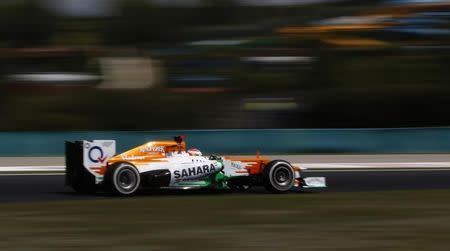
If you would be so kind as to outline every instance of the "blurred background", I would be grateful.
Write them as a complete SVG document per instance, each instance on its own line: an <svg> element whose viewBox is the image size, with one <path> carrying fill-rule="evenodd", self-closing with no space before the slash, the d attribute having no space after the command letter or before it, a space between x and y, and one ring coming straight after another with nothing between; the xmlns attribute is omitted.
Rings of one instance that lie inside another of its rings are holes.
<svg viewBox="0 0 450 251"><path fill-rule="evenodd" d="M231 128L341 128L450 126L450 73L450 1L436 0L199 0L1 0L0 5L0 131L133 130Z"/></svg>

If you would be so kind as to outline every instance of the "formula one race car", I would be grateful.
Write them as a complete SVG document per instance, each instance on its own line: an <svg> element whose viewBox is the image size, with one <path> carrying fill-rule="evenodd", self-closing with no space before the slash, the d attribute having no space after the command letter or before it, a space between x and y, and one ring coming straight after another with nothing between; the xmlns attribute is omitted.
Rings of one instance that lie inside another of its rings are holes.
<svg viewBox="0 0 450 251"><path fill-rule="evenodd" d="M79 192L86 193L102 189L115 195L132 195L140 188L177 188L181 189L200 188L230 189L236 191L243 191L252 186L263 186L270 192L279 193L289 191L292 187L305 188L317 188L326 186L324 177L316 177L302 178L300 167L291 164L283 160L271 160L257 156L252 158L223 157L214 155L205 158L198 149L186 150L186 144L183 137L179 136L172 141L152 141L117 155L115 151L115 140L102 140L66 142L66 185L70 186Z"/></svg>

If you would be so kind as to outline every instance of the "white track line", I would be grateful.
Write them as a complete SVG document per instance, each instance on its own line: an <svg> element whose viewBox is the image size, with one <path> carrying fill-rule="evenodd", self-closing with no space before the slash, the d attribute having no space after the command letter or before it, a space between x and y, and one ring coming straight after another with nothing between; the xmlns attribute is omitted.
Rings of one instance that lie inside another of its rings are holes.
<svg viewBox="0 0 450 251"><path fill-rule="evenodd" d="M0 171L0 176L58 176L65 175L65 174L60 172L60 173L27 173L1 173Z"/></svg>
<svg viewBox="0 0 450 251"><path fill-rule="evenodd" d="M450 162L379 162L375 163L371 163L295 163L293 164L301 167L301 168L313 170L315 169L320 170L366 170L388 169L391 170L409 170L420 169L427 170L450 169ZM58 166L54 165L52 166L0 166L0 173L11 172L19 173L26 172L65 172L65 166Z"/></svg>
<svg viewBox="0 0 450 251"><path fill-rule="evenodd" d="M65 171L65 166L0 166L0 172L42 172L61 171Z"/></svg>

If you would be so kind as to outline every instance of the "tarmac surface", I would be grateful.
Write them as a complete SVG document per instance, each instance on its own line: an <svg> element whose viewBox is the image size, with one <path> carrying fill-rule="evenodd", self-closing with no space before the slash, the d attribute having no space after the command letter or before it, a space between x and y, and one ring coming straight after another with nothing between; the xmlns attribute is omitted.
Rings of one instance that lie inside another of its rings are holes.
<svg viewBox="0 0 450 251"><path fill-rule="evenodd" d="M312 176L326 176L328 188L318 190L321 192L347 192L366 191L389 190L424 189L450 188L450 171L445 170L441 171L387 171L383 170L371 171L365 171L358 170L345 172L335 171L319 172L309 171L304 173L305 177ZM96 199L109 198L104 194L100 193L93 195L80 195L76 193L70 188L64 186L64 175L50 175L40 174L38 175L28 175L0 176L0 203L11 202L25 202L48 201L91 199ZM187 191L186 191L143 191L136 196L200 196L205 194L217 194L221 196L227 196L230 192ZM244 196L247 194L262 194L267 193L263 188L255 188L240 195Z"/></svg>

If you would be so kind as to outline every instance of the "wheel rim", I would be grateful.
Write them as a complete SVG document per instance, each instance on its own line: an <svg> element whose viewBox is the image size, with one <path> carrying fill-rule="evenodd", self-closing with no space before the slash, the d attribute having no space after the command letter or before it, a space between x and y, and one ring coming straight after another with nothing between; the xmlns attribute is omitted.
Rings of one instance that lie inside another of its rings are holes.
<svg viewBox="0 0 450 251"><path fill-rule="evenodd" d="M283 169L276 170L275 175L275 180L278 184L283 186L289 183L289 175L290 177L288 170L287 171L284 167Z"/></svg>
<svg viewBox="0 0 450 251"><path fill-rule="evenodd" d="M136 186L138 182L138 178L135 172L132 170L128 168L123 168L118 172L117 176L117 180L116 184L119 186L120 190L128 192L128 191L132 191Z"/></svg>
<svg viewBox="0 0 450 251"><path fill-rule="evenodd" d="M294 174L292 169L289 165L279 164L274 166L270 172L269 176L270 182L274 189L278 191L287 191L293 186L294 182Z"/></svg>
<svg viewBox="0 0 450 251"><path fill-rule="evenodd" d="M291 179L291 175L289 171L286 167L280 167L275 171L274 176L275 179L274 179L277 184L281 186L285 186L289 184Z"/></svg>

